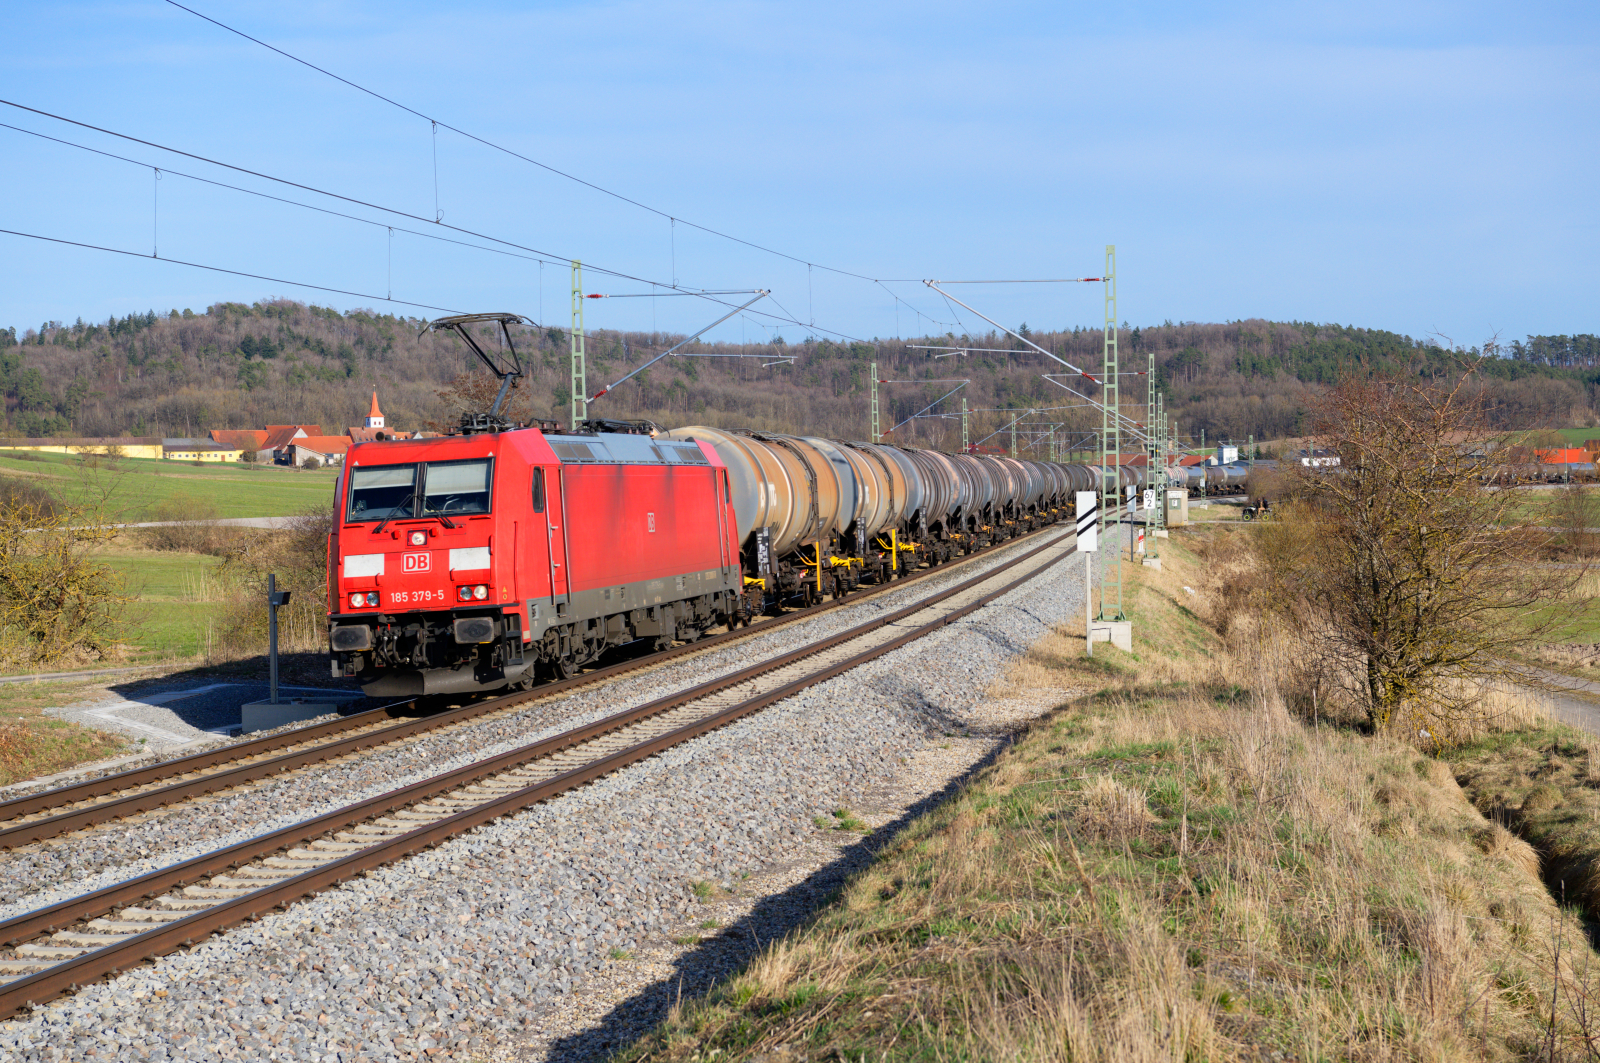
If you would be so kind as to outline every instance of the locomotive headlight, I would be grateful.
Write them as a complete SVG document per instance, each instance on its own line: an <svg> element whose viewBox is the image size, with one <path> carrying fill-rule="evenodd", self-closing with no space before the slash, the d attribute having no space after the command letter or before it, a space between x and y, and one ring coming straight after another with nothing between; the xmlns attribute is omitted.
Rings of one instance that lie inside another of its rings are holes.
<svg viewBox="0 0 1600 1063"><path fill-rule="evenodd" d="M374 591L372 592L367 592L365 596L366 605L373 608L379 604L379 594Z"/></svg>
<svg viewBox="0 0 1600 1063"><path fill-rule="evenodd" d="M486 585L478 585L473 588L473 597L477 600L483 600L487 598L488 591Z"/></svg>
<svg viewBox="0 0 1600 1063"><path fill-rule="evenodd" d="M427 539L427 532L418 530L410 532L409 541L412 546L421 546L426 545Z"/></svg>
<svg viewBox="0 0 1600 1063"><path fill-rule="evenodd" d="M468 586L460 586L458 589L458 598L462 601L468 601L472 600L472 588Z"/></svg>
<svg viewBox="0 0 1600 1063"><path fill-rule="evenodd" d="M352 608L361 608L365 602L365 595L360 592L354 592L350 594L349 600Z"/></svg>

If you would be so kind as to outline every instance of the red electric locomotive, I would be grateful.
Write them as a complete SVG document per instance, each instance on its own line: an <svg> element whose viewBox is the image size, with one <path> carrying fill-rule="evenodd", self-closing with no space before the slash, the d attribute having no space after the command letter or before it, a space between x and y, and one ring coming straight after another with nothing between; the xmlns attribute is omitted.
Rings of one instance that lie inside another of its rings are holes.
<svg viewBox="0 0 1600 1063"><path fill-rule="evenodd" d="M365 443L350 448L339 482L339 512L329 544L329 632L335 675L357 677L372 696L400 696L481 691L528 685L541 676L561 677L598 658L607 648L647 638L662 648L674 639L689 640L735 617L742 588L737 531L725 467L709 445L653 438L642 429L557 434L553 426L513 427L498 419L499 399L490 417L464 418L462 430L447 437ZM513 321L512 315L476 315L434 323L434 327L484 320ZM494 365L463 327L458 330L493 369Z"/></svg>
<svg viewBox="0 0 1600 1063"><path fill-rule="evenodd" d="M330 638L338 675L358 677L370 695L398 696L487 690L530 681L539 673L563 677L612 646L652 637L659 648L729 620L737 607L742 578L725 468L709 446L619 433L559 434L524 428L431 439L366 443L351 447L340 483L342 511L330 549Z"/></svg>

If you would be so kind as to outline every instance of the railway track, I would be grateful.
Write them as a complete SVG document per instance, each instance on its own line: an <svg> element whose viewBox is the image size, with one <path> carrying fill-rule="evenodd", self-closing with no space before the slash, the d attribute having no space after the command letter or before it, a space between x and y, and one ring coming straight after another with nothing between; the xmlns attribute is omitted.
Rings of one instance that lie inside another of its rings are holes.
<svg viewBox="0 0 1600 1063"><path fill-rule="evenodd" d="M618 677L707 651L940 575L1061 527L1055 524L955 560L840 598L630 660L621 661L527 691L462 706L421 717L404 717L416 702L407 701L307 727L0 802L0 850L10 850L277 776L364 753L421 736L440 733L509 713Z"/></svg>
<svg viewBox="0 0 1600 1063"><path fill-rule="evenodd" d="M0 1019L271 912L359 875L580 786L732 722L931 634L1027 582L1074 550L1069 530L1006 562L921 600L782 656L565 732L276 831L0 923L0 940L12 953L0 959Z"/></svg>
<svg viewBox="0 0 1600 1063"><path fill-rule="evenodd" d="M1052 530L1050 526L974 553L956 561L862 590L848 597L799 610L634 659L618 662L528 691L462 706L419 718L403 717L416 703L407 701L271 736L0 802L0 850L7 850L318 764L328 762L426 734L444 731L514 711L620 676L701 653L940 575Z"/></svg>

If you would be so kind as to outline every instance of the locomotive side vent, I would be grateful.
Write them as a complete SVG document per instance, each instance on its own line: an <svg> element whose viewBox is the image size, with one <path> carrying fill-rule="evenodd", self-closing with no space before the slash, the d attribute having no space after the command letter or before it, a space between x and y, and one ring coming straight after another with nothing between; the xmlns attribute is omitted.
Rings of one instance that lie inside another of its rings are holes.
<svg viewBox="0 0 1600 1063"><path fill-rule="evenodd" d="M589 445L584 443L562 442L554 442L550 444L556 455L564 461L589 461L594 459L594 455Z"/></svg>

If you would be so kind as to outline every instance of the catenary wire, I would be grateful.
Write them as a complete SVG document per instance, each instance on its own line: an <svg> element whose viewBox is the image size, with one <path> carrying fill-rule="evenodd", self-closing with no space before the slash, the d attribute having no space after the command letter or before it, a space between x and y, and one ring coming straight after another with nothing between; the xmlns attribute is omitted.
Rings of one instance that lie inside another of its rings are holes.
<svg viewBox="0 0 1600 1063"><path fill-rule="evenodd" d="M387 213L417 221L440 225L444 228L470 236L526 251L535 256L546 256L549 260L559 262L565 257L511 241L440 222L434 223L430 219L395 208L384 206L342 194L326 191L317 187L274 176L247 168L121 133L5 99L0 99L0 104L100 133L252 176ZM663 287L725 306L733 306L704 291L671 285L600 266L586 263L586 268L621 279ZM785 317L761 311L750 312L778 321L812 329L856 342L871 342L859 337L821 326L809 325L796 317L781 304L777 304L784 310ZM462 246L479 246L462 242ZM322 290L339 291L335 289L318 289ZM151 165L144 163L135 163L139 165ZM315 288L320 286L306 285Z"/></svg>
<svg viewBox="0 0 1600 1063"><path fill-rule="evenodd" d="M259 178L368 208L421 222L436 224L453 231L547 257L552 261L572 260L570 256L563 256L446 223L440 222L396 208L388 207L302 183L271 175L107 129L1 98L1 104L93 131ZM584 267L607 275L640 283L656 284L674 290L683 290L695 294L694 290L651 280L586 262Z"/></svg>
<svg viewBox="0 0 1600 1063"><path fill-rule="evenodd" d="M673 225L681 223L715 236L797 263L862 280L873 281L877 279L852 271L829 266L771 248L691 221L641 202L444 122L270 44L174 0L166 0L169 4L262 47L428 122L564 178L668 220ZM895 278L896 281L911 283L915 278Z"/></svg>
<svg viewBox="0 0 1600 1063"><path fill-rule="evenodd" d="M500 248L490 247L399 226L286 198L145 162L9 124L0 122L0 127L110 158L217 187L369 225L454 245L539 263L566 264L557 259L521 254ZM698 295L698 292L679 292L672 295Z"/></svg>
<svg viewBox="0 0 1600 1063"><path fill-rule="evenodd" d="M0 228L0 234L4 234L121 255L148 261L152 260L253 279L386 302L390 302L453 314L464 313L461 310L326 286L300 281L257 274L173 258L159 258L141 253L49 236Z"/></svg>
<svg viewBox="0 0 1600 1063"><path fill-rule="evenodd" d="M915 283L917 278L873 278L853 271L830 266L784 252L690 221L672 213L653 207L442 121L295 55L174 0L168 0L169 4L242 38L423 120L428 121L436 142L437 128L442 127L488 147L668 220L673 229L673 283L668 287L677 287L675 264L675 225L681 223L710 234L808 267L808 275L812 268L820 268L830 272L882 285L886 280L896 283ZM437 215L437 161L435 143L434 170L436 209ZM895 298L907 306L912 305L890 291ZM950 324L924 314L938 324ZM993 283L984 281L951 283Z"/></svg>
<svg viewBox="0 0 1600 1063"><path fill-rule="evenodd" d="M0 104L89 130L132 142L220 167L331 198L421 222L429 222L466 235L526 251L542 264L547 259L558 262L562 261L565 257L497 237L422 217L400 209L385 206L338 193L328 191L306 184L275 176L158 143L108 129L5 99L0 99ZM686 289L680 286L651 280L586 262L587 267L597 272L622 279L664 287L686 295L691 295L727 306L732 306L702 290ZM772 302L783 310L786 317L763 311L753 310L752 313L778 321L822 332L855 342L872 342L860 337L800 320L780 302L774 298ZM179 173L179 175L203 182L248 193L286 204L299 206L319 212L376 225L386 224L322 208L285 199L192 175ZM51 137L18 127L8 126L13 129L66 145L83 148L89 151L136 165L145 166L158 170L163 168L107 152ZM472 247L504 254L512 254L495 248L487 248L469 243L417 232L402 228L401 231L416 235L420 235L470 248ZM210 267L203 264L182 262L178 260L170 260L198 268L209 269L260 279L274 280L279 283L299 283L292 281L263 277L238 271L225 270L218 267ZM381 298L374 295L349 292L317 285L304 284L300 286L342 294L353 294L363 298ZM123 254L134 254L109 248L102 248L98 245L80 244L84 247L110 251ZM75 245L76 242L56 239L51 237L38 236L34 238ZM397 302L406 305L427 306L427 304L412 303L404 300L392 300L385 297L385 301ZM955 315L963 332L969 332L957 311ZM32 236L35 234L22 233L17 235ZM936 323L947 324L931 317ZM512 255L512 257L524 258L524 256ZM147 257L139 254L134 257ZM947 305L951 305L947 296ZM431 309L439 309L435 307L427 307Z"/></svg>

